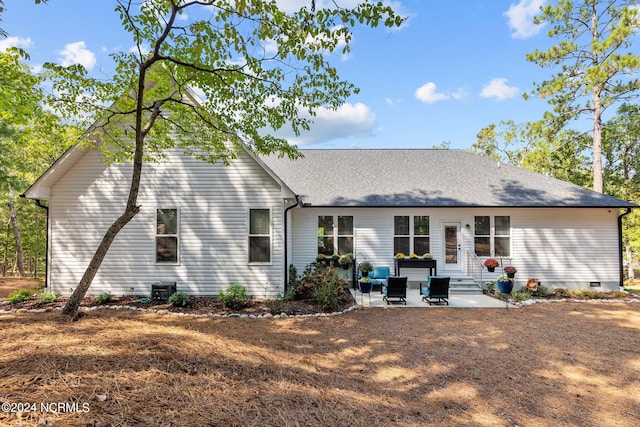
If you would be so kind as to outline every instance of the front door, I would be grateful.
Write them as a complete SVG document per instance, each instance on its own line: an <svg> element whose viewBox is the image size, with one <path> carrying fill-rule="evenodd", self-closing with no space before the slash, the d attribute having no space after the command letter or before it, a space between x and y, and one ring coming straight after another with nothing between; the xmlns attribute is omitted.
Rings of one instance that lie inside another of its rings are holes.
<svg viewBox="0 0 640 427"><path fill-rule="evenodd" d="M461 268L461 247L460 230L461 226L460 223L452 223L443 223L444 241L444 270L452 271L453 270L459 271Z"/></svg>

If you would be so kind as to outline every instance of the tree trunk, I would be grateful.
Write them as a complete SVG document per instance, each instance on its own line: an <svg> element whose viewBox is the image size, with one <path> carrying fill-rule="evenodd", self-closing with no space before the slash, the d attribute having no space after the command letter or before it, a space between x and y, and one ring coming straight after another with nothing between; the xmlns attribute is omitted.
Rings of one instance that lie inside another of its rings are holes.
<svg viewBox="0 0 640 427"><path fill-rule="evenodd" d="M2 267L2 276L6 276L7 272L8 264L8 245L10 233L10 220L9 220L6 225L6 236L4 246L3 262Z"/></svg>
<svg viewBox="0 0 640 427"><path fill-rule="evenodd" d="M8 202L8 206L10 211L11 223L16 243L16 260L20 277L25 277L26 275L24 267L23 255L23 251L20 234L17 218L13 201L11 195Z"/></svg>
<svg viewBox="0 0 640 427"><path fill-rule="evenodd" d="M635 276L633 266L633 255L631 247L628 243L625 246L626 257L627 261L628 271L628 278L630 281L635 279Z"/></svg>
<svg viewBox="0 0 640 427"><path fill-rule="evenodd" d="M593 131L593 190L602 193L603 191L603 180L602 157L602 137L601 106L600 92L595 90L593 97L594 108Z"/></svg>

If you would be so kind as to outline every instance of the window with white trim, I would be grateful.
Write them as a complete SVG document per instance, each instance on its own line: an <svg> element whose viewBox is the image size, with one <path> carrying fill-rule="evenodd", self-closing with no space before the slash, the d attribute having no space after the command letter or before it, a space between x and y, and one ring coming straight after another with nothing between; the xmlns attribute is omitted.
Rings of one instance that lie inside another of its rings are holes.
<svg viewBox="0 0 640 427"><path fill-rule="evenodd" d="M155 241L156 263L168 263L177 264L179 259L179 216L178 209L174 208L160 208L156 210L156 230Z"/></svg>
<svg viewBox="0 0 640 427"><path fill-rule="evenodd" d="M336 253L343 255L353 252L354 233L353 220L353 216L339 216L328 215L324 216L318 216L318 246L317 253L330 256Z"/></svg>
<svg viewBox="0 0 640 427"><path fill-rule="evenodd" d="M510 257L511 237L510 216L493 216L493 225L490 216L474 216L474 250L477 256L486 257L492 256L503 257Z"/></svg>
<svg viewBox="0 0 640 427"><path fill-rule="evenodd" d="M394 216L394 255L398 253L402 253L406 255L413 253L420 255L430 252L430 233L429 216Z"/></svg>
<svg viewBox="0 0 640 427"><path fill-rule="evenodd" d="M249 227L248 246L249 250L248 259L249 263L267 263L271 262L271 214L270 209L249 209Z"/></svg>

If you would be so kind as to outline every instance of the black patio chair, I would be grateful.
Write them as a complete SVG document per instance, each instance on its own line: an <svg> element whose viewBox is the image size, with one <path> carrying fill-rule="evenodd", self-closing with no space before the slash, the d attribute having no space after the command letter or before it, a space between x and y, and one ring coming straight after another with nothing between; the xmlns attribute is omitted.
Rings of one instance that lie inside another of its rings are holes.
<svg viewBox="0 0 640 427"><path fill-rule="evenodd" d="M420 294L423 295L422 300L428 302L430 305L434 303L445 303L448 305L450 277L440 276L429 276L427 284L420 284Z"/></svg>
<svg viewBox="0 0 640 427"><path fill-rule="evenodd" d="M404 303L406 306L407 286L407 277L401 276L390 276L387 280L387 284L383 286L382 291L383 295L383 300L387 302L387 304L394 303ZM394 301L390 301L390 299L394 299Z"/></svg>

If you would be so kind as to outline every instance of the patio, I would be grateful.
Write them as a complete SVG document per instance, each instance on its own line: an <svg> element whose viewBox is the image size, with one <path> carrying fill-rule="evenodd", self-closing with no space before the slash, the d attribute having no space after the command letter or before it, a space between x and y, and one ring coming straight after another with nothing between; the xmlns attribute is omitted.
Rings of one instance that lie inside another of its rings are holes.
<svg viewBox="0 0 640 427"><path fill-rule="evenodd" d="M363 307L415 307L430 308L447 307L446 303L430 305L427 301L423 301L418 289L409 288L407 291L406 305L401 303L387 304L379 290L374 290L369 294L364 294L355 288L350 290L357 304ZM485 295L471 295L450 293L449 302L449 307L460 308L507 308L507 303ZM509 304L509 308L518 308L515 305Z"/></svg>

